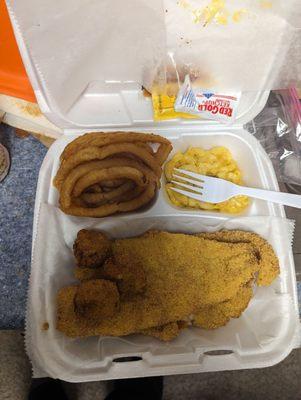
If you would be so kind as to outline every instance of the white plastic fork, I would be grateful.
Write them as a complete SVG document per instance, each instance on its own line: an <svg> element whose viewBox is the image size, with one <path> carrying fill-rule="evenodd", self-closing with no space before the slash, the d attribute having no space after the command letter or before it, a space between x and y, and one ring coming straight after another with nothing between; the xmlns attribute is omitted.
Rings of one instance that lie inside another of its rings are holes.
<svg viewBox="0 0 301 400"><path fill-rule="evenodd" d="M220 203L238 195L243 195L293 207L301 208L301 195L291 194L260 189L246 187L235 184L226 180L207 176L181 169L174 169L176 171L187 176L182 176L175 174L172 176L178 180L172 180L173 183L190 191L180 189L176 187L169 188L174 191L190 198L205 202L214 203Z"/></svg>

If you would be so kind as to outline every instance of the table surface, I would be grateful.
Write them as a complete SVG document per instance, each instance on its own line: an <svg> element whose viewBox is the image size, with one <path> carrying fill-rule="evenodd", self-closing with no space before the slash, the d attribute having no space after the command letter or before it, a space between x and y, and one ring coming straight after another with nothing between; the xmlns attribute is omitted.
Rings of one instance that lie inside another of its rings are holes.
<svg viewBox="0 0 301 400"><path fill-rule="evenodd" d="M11 158L11 167L8 175L0 185L0 258L0 329L18 329L24 327L27 291L31 260L31 249L33 214L36 186L40 167L47 151L46 147L33 137L19 138L14 133L14 129L1 124L0 129L0 142L8 148Z"/></svg>
<svg viewBox="0 0 301 400"><path fill-rule="evenodd" d="M31 136L21 138L15 135L14 129L1 124L0 129L0 142L8 148L11 156L11 166L9 174L0 185L0 202L1 206L0 215L0 329L20 329L24 328L27 292L30 269L33 213L36 186L40 167L48 149L36 139ZM301 210L287 208L288 217L296 220L296 228L293 252L294 251L297 279L301 281ZM297 288L300 293L299 302L301 298L301 285Z"/></svg>

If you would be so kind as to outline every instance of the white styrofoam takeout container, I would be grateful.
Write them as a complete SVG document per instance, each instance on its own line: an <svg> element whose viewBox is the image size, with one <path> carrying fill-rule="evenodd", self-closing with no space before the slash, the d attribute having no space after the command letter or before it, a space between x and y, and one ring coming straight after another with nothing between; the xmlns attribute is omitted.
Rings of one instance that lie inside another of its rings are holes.
<svg viewBox="0 0 301 400"><path fill-rule="evenodd" d="M66 111L62 112L60 107L53 99L41 72L34 62L32 56L23 36L11 4L7 1L8 10L23 61L41 111L50 122L62 129L64 133L73 131L80 132L99 130L103 128L119 128L130 127L134 128L160 126L176 126L180 124L187 125L202 124L219 126L217 122L211 121L185 120L175 119L156 123L153 118L152 103L150 97L145 97L140 84L130 81L96 81L86 82L86 86L81 95L75 99L73 103ZM236 114L235 123L241 125L250 121L264 108L270 91L252 92L242 93Z"/></svg>
<svg viewBox="0 0 301 400"><path fill-rule="evenodd" d="M271 287L256 291L255 300L241 318L232 321L225 327L208 332L195 328L191 329L169 344L159 342L155 339L141 336L127 339L91 338L74 340L66 338L55 329L55 294L59 288L74 281L70 267L64 269L64 279L60 279L61 270L57 268L62 259L56 259L59 247L64 246L66 261L73 262L71 247L77 231L84 227L105 228L116 235L127 236L133 235L151 227L186 232L217 229L227 223L235 227L236 217L214 212L178 209L169 204L162 188L156 200L148 209L125 216L114 216L99 220L74 218L60 214L59 220L70 235L68 245L57 239L57 249L47 242L47 230L44 226L55 227L55 209L57 205L58 195L51 182L58 167L60 154L66 144L82 133L89 131L112 130L154 132L171 139L175 151L184 150L189 146L199 146L207 148L218 145L228 147L242 170L246 185L278 190L277 180L270 161L258 142L242 128L242 124L251 120L262 110L270 92L243 93L234 126L226 128L213 121L185 120L171 120L157 123L153 120L151 100L143 95L140 85L134 82L88 82L81 96L75 99L71 107L63 114L53 100L38 69L35 65L13 13L9 7L13 27L23 60L41 110L50 121L60 128L65 135L53 144L46 156L40 171L36 197L33 232L32 265L27 314L26 346L33 363L35 376L47 375L75 382L140 376L161 375L262 367L272 365L282 360L299 342L298 308L294 262L292 252L286 238L286 231L282 232L283 239L274 244L275 250L287 254L281 266L281 274ZM273 294L276 310L286 310L288 296L293 307L281 314L280 322L276 327L266 318L261 325L261 334L272 336L262 342L252 331L252 315L261 312L260 304L267 304L268 298L261 303L256 299L266 293ZM282 206L258 200L254 200L243 216L256 216L286 217ZM42 221L40 212L46 203L49 208L49 218ZM53 262L47 270L43 261L47 255L53 256ZM50 322L49 330L45 332L40 329L45 320ZM131 361L123 357L139 357ZM217 356L210 351L219 351Z"/></svg>
<svg viewBox="0 0 301 400"><path fill-rule="evenodd" d="M271 287L258 289L247 311L237 320L232 320L227 326L214 331L206 331L196 328L187 329L175 340L170 343L162 343L153 338L134 335L124 338L103 338L69 339L55 329L56 308L55 297L59 288L76 282L73 274L74 260L72 253L72 244L78 230L88 228L104 230L116 237L126 237L136 235L150 228L192 233L199 231L219 229L223 226L240 227L241 222L234 216L213 212L179 209L170 204L162 187L155 202L148 209L122 216L114 216L102 219L78 218L68 216L55 210L58 204L58 193L51 183L59 165L59 156L66 144L78 135L65 135L49 149L41 167L37 189L34 222L32 272L28 303L27 328L27 348L33 363L35 376L47 375L73 382L135 377L263 367L273 365L286 357L299 342L298 306L293 255L287 241L273 243L277 253L286 253L285 260L281 260L281 274ZM226 146L238 162L247 185L278 190L277 180L271 162L256 139L240 128L213 128L197 126L177 127L172 129L160 128L151 130L170 139L174 147L173 152L185 150L189 145L207 148L219 145ZM247 217L262 216L285 217L283 206L254 199L243 215ZM275 307L281 316L277 322L270 320L264 307ZM47 233L60 224L54 244L47 243ZM252 322L258 313L262 314L262 323L255 329ZM41 328L45 321L49 322L49 329L46 333ZM50 207L45 211L41 219L41 207ZM49 267L48 257L54 260ZM285 239L289 232L281 232ZM150 131L142 128L142 132Z"/></svg>

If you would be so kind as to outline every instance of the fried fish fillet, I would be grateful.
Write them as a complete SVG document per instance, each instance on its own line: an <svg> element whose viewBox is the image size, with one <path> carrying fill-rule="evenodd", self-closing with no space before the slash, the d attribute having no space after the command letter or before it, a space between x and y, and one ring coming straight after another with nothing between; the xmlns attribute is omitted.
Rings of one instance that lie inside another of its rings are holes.
<svg viewBox="0 0 301 400"><path fill-rule="evenodd" d="M105 234L96 231L83 229L84 230L79 231L73 247L74 253L78 266L88 268L95 268L101 266L108 256L110 251L111 246L111 242Z"/></svg>
<svg viewBox="0 0 301 400"><path fill-rule="evenodd" d="M201 233L197 235L200 237L225 243L249 243L253 245L255 249L259 265L259 270L256 282L258 286L267 286L271 284L274 279L278 276L280 271L278 259L271 245L264 239L255 233L237 230L229 231L223 230L218 232L210 233Z"/></svg>
<svg viewBox="0 0 301 400"><path fill-rule="evenodd" d="M91 280L83 282L77 289L77 292L74 298L74 306L75 312L79 317L88 318L91 323L96 324L103 319L111 317L118 311L119 305L119 293L116 284L107 280L98 279L96 280Z"/></svg>
<svg viewBox="0 0 301 400"><path fill-rule="evenodd" d="M139 332L140 333L145 335L154 337L163 341L170 341L174 339L179 335L180 331L188 327L188 323L185 321L176 321L165 325L152 328Z"/></svg>
<svg viewBox="0 0 301 400"><path fill-rule="evenodd" d="M230 318L238 318L241 314L247 307L252 297L253 293L252 287L249 285L240 288L236 295L231 299L221 303L214 305L202 307L194 314L192 322L193 326L197 326L206 329L215 329L225 325L229 322Z"/></svg>
<svg viewBox="0 0 301 400"><path fill-rule="evenodd" d="M90 325L88 318L84 321L79 320L74 311L74 298L79 287L74 286L61 289L58 295L58 317L57 328L68 336L76 337L83 336L103 335L122 336L182 320L202 307L213 305L226 301L234 297L241 287L254 278L259 269L258 261L252 243L225 243L196 236L153 231L137 238L116 240L112 243L111 250L112 256L117 265L124 266L136 265L143 266L146 278L146 286L143 294L120 302L120 311L109 319L101 321L97 326Z"/></svg>
<svg viewBox="0 0 301 400"><path fill-rule="evenodd" d="M112 252L115 262L119 265L128 265L134 262L144 267L147 278L146 296L155 299L159 304L168 302L173 308L184 309L191 307L191 301L195 301L196 306L214 304L224 301L233 297L241 286L252 278L258 270L258 265L253 246L248 243L234 244L222 243L190 235L151 231L140 237L113 241ZM188 295L185 283L189 284Z"/></svg>
<svg viewBox="0 0 301 400"><path fill-rule="evenodd" d="M75 278L80 281L82 282L87 280L96 279L110 279L111 281L111 278L108 278L106 274L105 275L102 268L87 268L75 267L74 272Z"/></svg>
<svg viewBox="0 0 301 400"><path fill-rule="evenodd" d="M122 299L128 298L134 295L143 293L146 286L146 276L143 267L132 261L130 264L119 265L115 263L113 258L109 257L103 264L103 265L97 268L85 268L75 267L75 277L82 282L93 279L107 279L111 281L116 282Z"/></svg>

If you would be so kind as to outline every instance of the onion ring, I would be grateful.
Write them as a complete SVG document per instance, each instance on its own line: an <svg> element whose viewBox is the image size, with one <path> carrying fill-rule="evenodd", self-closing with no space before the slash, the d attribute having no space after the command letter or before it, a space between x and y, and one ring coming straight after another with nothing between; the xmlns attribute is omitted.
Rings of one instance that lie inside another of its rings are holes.
<svg viewBox="0 0 301 400"><path fill-rule="evenodd" d="M133 211L147 204L154 198L157 188L159 188L162 171L162 166L172 149L171 143L166 139L158 135L132 132L93 132L79 137L66 146L60 158L61 162L53 183L60 193L59 203L61 210L70 215L89 217L102 217L121 212Z"/></svg>
<svg viewBox="0 0 301 400"><path fill-rule="evenodd" d="M71 202L71 197L73 188L78 179L79 179L84 175L90 171L96 169L108 168L113 166L118 165L118 161L122 163L124 159L120 158L121 159L109 159L98 161L93 161L85 163L80 165L76 168L72 170L65 181L61 191L60 192L60 203L62 202L66 207L70 206Z"/></svg>
<svg viewBox="0 0 301 400"><path fill-rule="evenodd" d="M146 188L139 196L131 200L123 202L103 205L93 208L89 208L81 207L73 205L67 208L61 207L62 211L67 214L75 216L92 217L100 218L120 212L125 212L132 211L138 209L147 204L151 201L155 194L156 188L156 184L152 182Z"/></svg>
<svg viewBox="0 0 301 400"><path fill-rule="evenodd" d="M103 168L117 167L121 167L128 166L142 171L148 181L156 182L156 185L159 187L160 182L153 172L147 167L143 164L137 161L123 157L118 158L112 158L99 161L91 161L80 165L73 169L69 174L63 183L62 188L60 192L60 203L64 204L64 207L69 207L72 201L71 199L74 186L79 179L84 175L88 173L93 170L100 170Z"/></svg>
<svg viewBox="0 0 301 400"><path fill-rule="evenodd" d="M130 167L142 172L145 177L146 181L151 182L156 182L157 185L159 188L160 182L152 170L151 170L143 164L138 161L132 159L124 158L116 158L114 163L111 164L110 167ZM77 190L77 182L74 187L73 195L78 197ZM98 183L102 186L103 186L103 182L107 181L103 181ZM92 164L91 170L96 169Z"/></svg>
<svg viewBox="0 0 301 400"><path fill-rule="evenodd" d="M130 153L134 155L140 159L153 170L158 177L161 177L162 170L160 165L158 165L157 160L150 153L134 144L128 143L117 143L119 144L110 145L99 148L94 146L85 148L79 151L70 157L64 162L61 165L54 180L54 185L60 190L62 184L68 174L76 167L84 162L95 160L102 160L115 154Z"/></svg>
<svg viewBox="0 0 301 400"><path fill-rule="evenodd" d="M137 146L142 148L149 152L150 154L155 155L155 153L153 149L148 143L140 142L135 142L135 143Z"/></svg>
<svg viewBox="0 0 301 400"><path fill-rule="evenodd" d="M147 182L142 172L134 168L130 167L112 167L107 169L97 170L93 170L86 174L81 177L76 183L73 189L73 193L72 193L74 197L79 197L87 187L106 179L110 179L112 177L118 179L121 177L125 177L125 178L135 182L137 186L144 186Z"/></svg>
<svg viewBox="0 0 301 400"><path fill-rule="evenodd" d="M130 190L134 188L134 183L130 181L128 181L120 186L108 192L100 193L82 193L80 198L87 204L90 205L94 205L102 202L105 201L113 200L120 197L120 196L124 194Z"/></svg>
<svg viewBox="0 0 301 400"><path fill-rule="evenodd" d="M158 149L156 153L155 152L155 156L159 164L162 166L163 164L166 160L168 156L172 149L172 145L170 143L168 144L161 144Z"/></svg>
<svg viewBox="0 0 301 400"><path fill-rule="evenodd" d="M125 180L123 179L117 179L115 180L108 180L104 181L101 183L101 187L110 188L115 188L120 186L125 183Z"/></svg>
<svg viewBox="0 0 301 400"><path fill-rule="evenodd" d="M102 191L102 189L100 185L98 184L94 184L96 185L93 185L87 189L87 192L90 193L101 193Z"/></svg>
<svg viewBox="0 0 301 400"><path fill-rule="evenodd" d="M123 143L133 143L137 142L152 143L161 143L170 144L169 140L158 135L152 134L132 132L94 132L85 134L79 137L67 145L64 150L60 157L61 161L65 160L80 150L87 147L95 146L100 147L105 146L110 144Z"/></svg>
<svg viewBox="0 0 301 400"><path fill-rule="evenodd" d="M72 199L72 203L75 205L84 206L95 207L108 203L108 204L113 203L118 203L131 200L135 198L142 193L145 189L145 187L137 186L133 186L125 192L124 193L119 195L119 196L114 197L114 199L105 200L101 200L97 202L92 203L94 204L85 202L85 200L82 200L84 194L83 193L81 197ZM78 203L77 200L80 200Z"/></svg>
<svg viewBox="0 0 301 400"><path fill-rule="evenodd" d="M140 187L136 186L134 189L129 191L123 195L118 198L114 199L116 200L114 201L118 203L122 201L124 202L127 201L134 199L140 195L145 189L144 187Z"/></svg>

